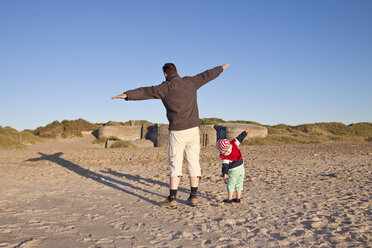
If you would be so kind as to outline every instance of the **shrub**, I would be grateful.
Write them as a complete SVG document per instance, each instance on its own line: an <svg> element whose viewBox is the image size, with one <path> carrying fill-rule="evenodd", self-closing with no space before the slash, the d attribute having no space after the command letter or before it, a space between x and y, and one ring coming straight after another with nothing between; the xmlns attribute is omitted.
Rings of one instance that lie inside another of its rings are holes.
<svg viewBox="0 0 372 248"><path fill-rule="evenodd" d="M64 128L63 124L58 121L55 121L49 124L44 127L39 127L36 129L35 129L33 133L38 136L42 138L56 138L58 134L59 134L63 133L64 129Z"/></svg>

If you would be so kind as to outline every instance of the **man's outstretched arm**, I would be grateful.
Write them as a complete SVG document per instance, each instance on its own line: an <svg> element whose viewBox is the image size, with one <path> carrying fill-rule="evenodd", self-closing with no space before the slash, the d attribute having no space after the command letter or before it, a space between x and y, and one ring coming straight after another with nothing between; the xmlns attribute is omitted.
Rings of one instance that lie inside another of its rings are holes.
<svg viewBox="0 0 372 248"><path fill-rule="evenodd" d="M218 66L212 69L210 69L201 73L196 75L197 76L192 77L192 81L193 80L196 87L198 89L205 84L214 79L220 75L224 69L230 66L230 63L228 63L221 66Z"/></svg>
<svg viewBox="0 0 372 248"><path fill-rule="evenodd" d="M162 83L162 84L155 86L146 87L142 87L132 90L125 91L125 92L121 94L111 98L112 99L117 99L134 100L138 100L157 99L161 99L167 95L169 91L169 85L165 82Z"/></svg>

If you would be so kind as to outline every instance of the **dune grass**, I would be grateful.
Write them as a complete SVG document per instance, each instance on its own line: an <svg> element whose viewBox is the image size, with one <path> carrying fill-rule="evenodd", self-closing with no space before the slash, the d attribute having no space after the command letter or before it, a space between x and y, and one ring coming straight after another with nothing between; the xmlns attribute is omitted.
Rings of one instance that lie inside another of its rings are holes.
<svg viewBox="0 0 372 248"><path fill-rule="evenodd" d="M27 144L34 144L43 140L39 137L38 137L33 134L28 130L23 130L25 131L20 132L10 127L1 127L0 125L0 148L25 148Z"/></svg>
<svg viewBox="0 0 372 248"><path fill-rule="evenodd" d="M262 126L262 124L252 121L238 120L230 121L226 121L222 119L218 118L202 118L201 120L200 118L201 125L213 125L221 123L235 123L252 124Z"/></svg>
<svg viewBox="0 0 372 248"><path fill-rule="evenodd" d="M99 125L93 124L83 119L80 119L76 120L63 120L62 122L56 121L53 122L49 124L44 127L40 127L34 130L33 134L38 136L42 138L58 138L56 137L60 136L63 138L82 137L82 131L92 131L97 129Z"/></svg>
<svg viewBox="0 0 372 248"><path fill-rule="evenodd" d="M119 125L126 126L130 126L133 121L121 122L111 121L106 122L108 123L103 124L103 126L115 126ZM146 124L150 125L154 124L150 122L145 120L136 120L138 121L134 121L137 125L141 125Z"/></svg>
<svg viewBox="0 0 372 248"><path fill-rule="evenodd" d="M126 148L137 147L129 141L118 140L110 146L112 147L110 148Z"/></svg>
<svg viewBox="0 0 372 248"><path fill-rule="evenodd" d="M372 123L359 123L348 125L341 123L331 122L329 123L322 123L306 124L295 126L281 124L273 126L265 126L268 130L268 136L263 138L253 138L247 139L241 144L246 145L257 145L280 144L292 144L313 143L336 142L370 142L372 139Z"/></svg>
<svg viewBox="0 0 372 248"><path fill-rule="evenodd" d="M202 125L213 125L221 123L223 123L227 122L219 118L204 118L200 119L201 126Z"/></svg>
<svg viewBox="0 0 372 248"><path fill-rule="evenodd" d="M262 124L252 121L237 120L235 121L228 121L218 118L204 118L200 120L202 125L207 125L223 123L239 123L252 124L266 127L268 130L268 135L262 138L260 137L246 139L243 143L243 145L260 145L283 144L321 143L330 142L372 142L372 122L365 122L348 125L336 122L323 123L305 124L293 126L282 124L271 126Z"/></svg>
<svg viewBox="0 0 372 248"><path fill-rule="evenodd" d="M107 142L108 140L112 140L119 141L120 139L114 136L110 136L112 137L102 137L93 141L93 144L103 144Z"/></svg>
<svg viewBox="0 0 372 248"><path fill-rule="evenodd" d="M112 148L127 148L136 147L133 143L129 141L125 141L121 140L118 138L114 136L110 136L112 137L101 137L101 138L94 141L93 144L103 144L109 141L109 140L114 141L116 141L109 147Z"/></svg>

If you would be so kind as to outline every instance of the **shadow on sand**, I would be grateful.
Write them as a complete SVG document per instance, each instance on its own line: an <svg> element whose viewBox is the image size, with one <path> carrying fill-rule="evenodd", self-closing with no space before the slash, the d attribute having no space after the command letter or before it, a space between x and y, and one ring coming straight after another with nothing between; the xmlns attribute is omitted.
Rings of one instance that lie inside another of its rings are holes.
<svg viewBox="0 0 372 248"><path fill-rule="evenodd" d="M165 196L145 189L134 185L133 184L124 182L110 177L99 173L93 172L67 160L61 158L62 152L55 153L50 155L39 152L41 157L25 160L33 162L47 160L55 163L79 175L92 180L96 182L131 195L135 196L150 203L154 205L159 205L159 203L153 200L147 198L142 195L133 192L133 190L137 190L146 193L159 196L165 199ZM142 180L146 182L157 184L164 187L168 187L168 185L164 183L155 180L142 178L137 176L129 175L125 175L125 178L132 181L139 182ZM122 174L110 170L106 171L108 172L102 171L101 172L107 173L118 176Z"/></svg>
<svg viewBox="0 0 372 248"><path fill-rule="evenodd" d="M150 184L155 185L156 184L162 187L164 187L169 188L169 184L167 184L163 182L148 178L143 178L137 175L136 176L128 174L124 174L119 172L114 171L114 170L109 169L105 171L101 170L100 172L112 175L117 177L126 179L138 182L144 184ZM178 188L178 192L182 192L188 194L192 193L190 191L190 190L180 187ZM177 198L177 201L180 203L187 205L189 205L189 203L185 200L183 200L179 198ZM198 196L201 197L208 199L210 199L201 193L199 192L198 192Z"/></svg>

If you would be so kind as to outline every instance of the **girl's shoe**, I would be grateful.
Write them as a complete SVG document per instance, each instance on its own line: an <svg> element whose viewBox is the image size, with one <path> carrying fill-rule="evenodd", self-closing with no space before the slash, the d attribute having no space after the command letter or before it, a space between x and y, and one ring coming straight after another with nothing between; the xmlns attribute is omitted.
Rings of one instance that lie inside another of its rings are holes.
<svg viewBox="0 0 372 248"><path fill-rule="evenodd" d="M234 201L232 200L226 199L222 201L225 203L226 203L230 204Z"/></svg>
<svg viewBox="0 0 372 248"><path fill-rule="evenodd" d="M241 199L233 199L232 201L236 203L241 203Z"/></svg>

